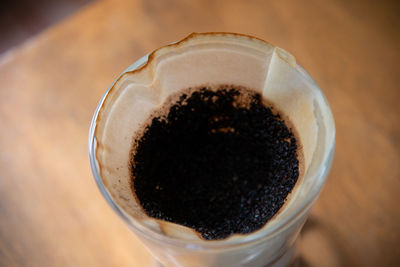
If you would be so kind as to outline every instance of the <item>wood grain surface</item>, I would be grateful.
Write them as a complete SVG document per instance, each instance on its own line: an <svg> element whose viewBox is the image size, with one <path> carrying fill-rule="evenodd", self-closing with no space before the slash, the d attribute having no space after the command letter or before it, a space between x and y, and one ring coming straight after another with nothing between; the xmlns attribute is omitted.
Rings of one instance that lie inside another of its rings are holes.
<svg viewBox="0 0 400 267"><path fill-rule="evenodd" d="M156 48L182 38L192 32L215 31L227 31L245 33L262 38L291 52L322 88L330 103L335 117L337 130L337 149L329 179L314 208L302 234L302 266L400 266L400 79L399 66L400 56L399 5L390 2L333 0L283 1L187 1L103 0L90 5L63 22L3 56L0 60L0 235L0 266L149 266L152 260L144 247L107 205L96 186L90 170L87 148L87 138L91 117L100 98L116 76L139 57Z"/></svg>

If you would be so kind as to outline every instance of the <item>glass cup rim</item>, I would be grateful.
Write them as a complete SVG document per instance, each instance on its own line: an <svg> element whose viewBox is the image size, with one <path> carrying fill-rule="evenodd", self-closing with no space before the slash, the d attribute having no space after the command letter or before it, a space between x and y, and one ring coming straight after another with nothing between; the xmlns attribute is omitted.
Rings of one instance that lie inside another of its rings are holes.
<svg viewBox="0 0 400 267"><path fill-rule="evenodd" d="M149 53L133 63L117 77L102 97L97 106L94 114L92 118L89 133L89 158L92 171L94 178L99 189L106 201L122 220L128 225L131 230L140 234L153 241L169 244L179 247L189 248L195 250L200 250L230 248L241 246L254 242L262 242L267 239L272 238L287 228L300 217L310 209L317 198L324 185L332 163L335 146L335 129L333 126L333 141L328 149L327 156L314 173L307 176L316 181L313 188L309 193L302 201L293 213L283 219L273 227L268 228L264 230L258 230L244 238L236 239L232 240L228 239L208 241L207 242L182 240L160 234L139 223L122 209L118 205L113 199L110 193L104 184L101 178L98 165L96 158L96 141L94 135L98 115L102 105L110 90L118 79L126 73L139 68L146 63L150 54ZM296 70L306 79L313 83L316 89L320 91L324 101L327 106L333 122L333 118L329 104L321 89L315 81L302 66L296 63Z"/></svg>

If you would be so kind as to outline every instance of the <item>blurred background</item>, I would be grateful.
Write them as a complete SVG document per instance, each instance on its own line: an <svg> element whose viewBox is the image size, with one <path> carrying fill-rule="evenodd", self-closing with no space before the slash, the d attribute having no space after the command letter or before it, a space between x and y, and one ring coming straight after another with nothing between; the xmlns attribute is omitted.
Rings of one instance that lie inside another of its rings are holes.
<svg viewBox="0 0 400 267"><path fill-rule="evenodd" d="M400 69L400 1L348 0L98 0L3 0L0 5L0 142L0 266L151 266L150 256L141 243L107 205L95 184L88 161L87 140L90 122L97 104L113 80L129 65L150 51L183 38L192 32L220 31L237 32L256 36L291 52L321 87L329 102L335 118L337 132L335 158L328 180L302 232L301 247L301 266L317 267L324 266L400 266Z"/></svg>
<svg viewBox="0 0 400 267"><path fill-rule="evenodd" d="M21 0L4 0L1 2L0 13L0 34L1 38L0 45L0 54L17 45L34 36L54 24L64 19L81 8L94 0Z"/></svg>
<svg viewBox="0 0 400 267"><path fill-rule="evenodd" d="M0 34L1 38L0 45L0 54L17 45L38 34L50 26L59 22L76 12L83 7L97 0L7 0L3 0L0 9ZM343 0L338 0L335 2L343 2L350 13L356 16L368 16L379 17L380 21L385 27L392 28L398 26L399 12L399 8L398 1L392 0L377 1L369 0L364 1L358 0L345 1ZM148 4L161 9L166 8L165 13L168 13L173 6L168 6L170 1L163 0L158 2L153 0Z"/></svg>

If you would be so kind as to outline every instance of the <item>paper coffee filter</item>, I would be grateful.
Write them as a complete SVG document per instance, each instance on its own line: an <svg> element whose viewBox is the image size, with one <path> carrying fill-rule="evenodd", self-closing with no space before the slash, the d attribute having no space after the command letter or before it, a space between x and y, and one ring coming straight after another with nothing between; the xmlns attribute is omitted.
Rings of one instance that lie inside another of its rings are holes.
<svg viewBox="0 0 400 267"><path fill-rule="evenodd" d="M317 104L325 101L313 81L308 78L299 70L294 57L285 51L256 38L237 34L219 33L204 33L202 34L192 34L178 43L163 47L150 54L147 63L139 69L127 72L120 76L109 91L101 107L96 121L95 138L97 143L96 156L102 181L115 202L127 214L138 222L155 231L168 236L185 240L202 240L197 232L186 227L148 217L132 193L132 183L130 173L130 154L134 135L140 131L153 113L162 106L170 96L188 88L197 88L201 86L218 87L222 85L244 86L259 92L291 121L299 143L303 150L301 154L301 171L298 183L306 183L301 178L308 170L321 131L327 131L327 125L317 125L316 116L326 116L330 118L330 111ZM289 208L299 192L297 185L289 197L284 209L261 229L277 223ZM232 239L241 238L241 235L233 235ZM332 137L327 136L325 142L330 142Z"/></svg>

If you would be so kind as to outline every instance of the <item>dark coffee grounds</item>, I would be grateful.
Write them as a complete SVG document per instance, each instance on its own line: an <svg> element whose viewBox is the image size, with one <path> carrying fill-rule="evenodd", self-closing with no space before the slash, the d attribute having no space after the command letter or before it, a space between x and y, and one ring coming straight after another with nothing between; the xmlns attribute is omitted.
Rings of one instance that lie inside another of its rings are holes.
<svg viewBox="0 0 400 267"><path fill-rule="evenodd" d="M183 94L180 98L169 110L168 115L153 118L141 137L136 140L132 154L132 168L134 191L144 209L149 216L183 225L195 229L207 240L225 238L235 233L246 234L259 229L276 214L293 188L299 176L296 139L280 117L273 113L271 109L263 104L260 94L247 90L247 100L243 102L243 90L235 89L223 89L215 91L203 88L189 95Z"/></svg>

